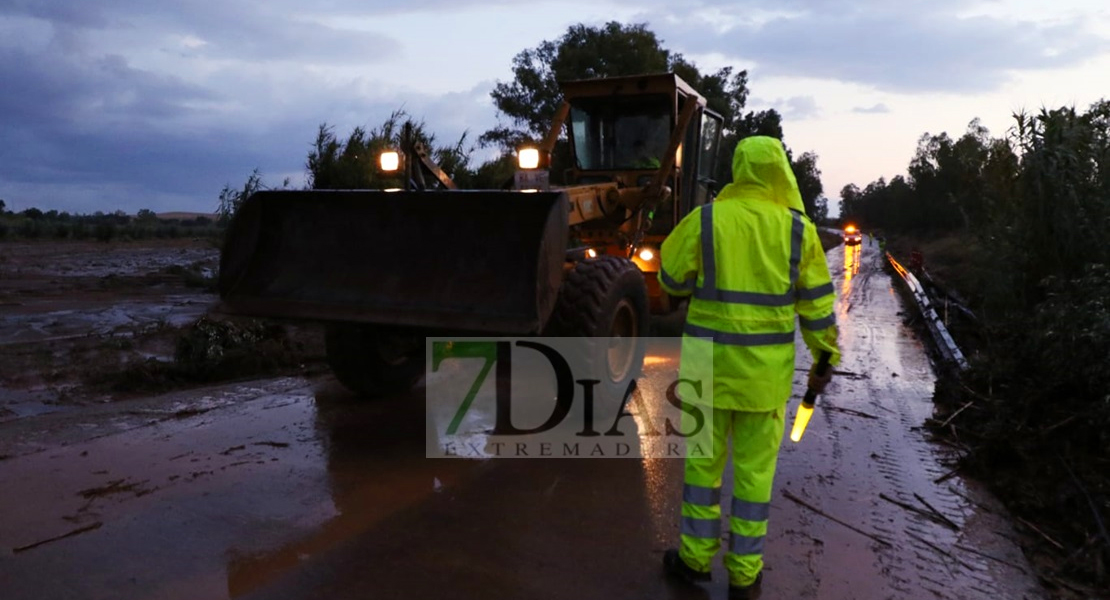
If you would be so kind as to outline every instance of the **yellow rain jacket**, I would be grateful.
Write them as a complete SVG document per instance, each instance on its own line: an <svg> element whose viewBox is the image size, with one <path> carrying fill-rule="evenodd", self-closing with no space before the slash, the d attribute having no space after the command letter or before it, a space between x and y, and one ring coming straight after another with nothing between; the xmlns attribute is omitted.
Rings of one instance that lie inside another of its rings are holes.
<svg viewBox="0 0 1110 600"><path fill-rule="evenodd" d="M690 402L711 402L715 408L748 411L769 411L782 408L790 396L795 360L795 314L800 322L804 341L815 357L823 349L832 353L831 365L840 361L834 312L834 293L825 256L814 224L806 217L798 186L780 140L757 135L738 142L732 165L733 182L723 188L713 203L696 208L680 222L661 246L660 284L670 295L692 296L684 330L680 376L687 379L702 379L697 370L712 358L713 376L712 396L685 397Z"/></svg>

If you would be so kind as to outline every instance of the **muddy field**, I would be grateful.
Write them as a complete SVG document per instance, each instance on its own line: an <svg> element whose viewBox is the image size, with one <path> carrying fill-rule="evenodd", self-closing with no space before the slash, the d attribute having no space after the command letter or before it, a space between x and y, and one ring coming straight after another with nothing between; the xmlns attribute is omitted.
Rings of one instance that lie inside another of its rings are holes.
<svg viewBox="0 0 1110 600"><path fill-rule="evenodd" d="M217 322L201 321L216 302L214 290L219 251L210 240L161 240L141 242L0 243L0 390L0 422L116 400L138 394L205 382L203 374L183 372L182 340L218 344L232 329L255 328L257 338L282 333L262 331L257 324L214 317ZM255 375L249 368L234 372L224 372L208 379Z"/></svg>

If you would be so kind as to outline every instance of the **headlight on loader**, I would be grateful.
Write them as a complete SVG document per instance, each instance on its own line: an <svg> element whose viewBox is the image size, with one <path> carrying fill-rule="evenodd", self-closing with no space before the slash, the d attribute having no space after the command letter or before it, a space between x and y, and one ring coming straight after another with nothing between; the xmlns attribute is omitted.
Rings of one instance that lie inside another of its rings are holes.
<svg viewBox="0 0 1110 600"><path fill-rule="evenodd" d="M518 152L518 164L520 169L527 170L535 169L539 167L540 159L540 154L538 149L534 148L521 148Z"/></svg>
<svg viewBox="0 0 1110 600"><path fill-rule="evenodd" d="M381 170L387 172L392 172L397 171L400 167L400 156L398 152L394 150L388 150L382 152L379 158L379 162Z"/></svg>

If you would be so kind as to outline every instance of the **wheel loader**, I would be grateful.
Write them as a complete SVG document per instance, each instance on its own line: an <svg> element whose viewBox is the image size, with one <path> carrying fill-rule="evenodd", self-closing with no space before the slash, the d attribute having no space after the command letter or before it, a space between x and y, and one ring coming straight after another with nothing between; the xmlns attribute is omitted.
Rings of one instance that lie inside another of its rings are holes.
<svg viewBox="0 0 1110 600"><path fill-rule="evenodd" d="M613 382L625 382L640 366L650 313L668 313L678 306L658 285L659 246L678 221L695 207L713 200L715 183L712 178L721 138L722 118L706 107L706 99L673 73L562 82L563 100L543 141L517 150L519 168L507 190L460 190L429 158L423 146L403 141L402 148L382 154L382 167L403 172L404 189L260 191L246 200L230 223L220 265L219 290L223 312L271 318L320 321L326 328L326 357L340 383L365 396L380 396L411 387L424 373L426 336L494 336L544 335L605 338L607 346L598 352ZM550 159L557 140L565 132L573 166L561 174L568 185L550 186Z"/></svg>

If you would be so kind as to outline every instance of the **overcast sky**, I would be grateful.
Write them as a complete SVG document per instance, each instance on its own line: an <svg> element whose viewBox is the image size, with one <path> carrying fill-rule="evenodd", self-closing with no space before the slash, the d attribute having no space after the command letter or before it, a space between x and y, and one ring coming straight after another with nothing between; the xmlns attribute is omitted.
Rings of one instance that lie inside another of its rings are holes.
<svg viewBox="0 0 1110 600"><path fill-rule="evenodd" d="M923 132L960 134L976 116L997 136L1005 133L1014 111L1073 105L1082 108L1110 93L1110 11L1102 0L1025 1L885 0L591 0L512 2L505 0L320 0L313 2L282 0L0 0L0 197L15 211L33 207L81 212L150 209L212 212L224 184L241 185L253 168L261 169L265 183L304 185L304 161L319 123L331 123L342 136L356 125L375 127L398 107L421 119L442 140L453 140L468 130L472 140L498 122L489 94L497 81L509 81L514 54L562 35L571 24L646 23L669 50L682 53L704 72L727 66L749 70L750 109L774 108L784 115L785 141L797 152L816 151L827 197L836 198L841 188L903 173Z"/></svg>

